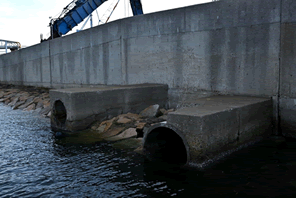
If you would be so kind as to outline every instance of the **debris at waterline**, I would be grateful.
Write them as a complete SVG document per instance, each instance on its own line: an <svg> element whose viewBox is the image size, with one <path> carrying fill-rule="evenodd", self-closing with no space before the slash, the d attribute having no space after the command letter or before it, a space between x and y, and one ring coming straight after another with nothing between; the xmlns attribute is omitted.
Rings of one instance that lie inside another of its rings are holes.
<svg viewBox="0 0 296 198"><path fill-rule="evenodd" d="M143 132L145 128L148 128L154 124L159 122L166 121L166 117L168 113L174 111L174 109L160 109L158 104L156 104L148 107L138 114L130 113L119 115L109 120L106 120L102 122L96 122L91 125L89 130L76 134L72 137L68 136L69 141L84 143L93 143L104 140L113 142L114 147L135 149L136 152L141 152L142 148L142 142ZM20 109L19 110L35 112L45 117L49 118L51 115L49 89L47 88L40 88L24 86L0 85L0 101L14 110ZM67 136L58 136L62 138Z"/></svg>

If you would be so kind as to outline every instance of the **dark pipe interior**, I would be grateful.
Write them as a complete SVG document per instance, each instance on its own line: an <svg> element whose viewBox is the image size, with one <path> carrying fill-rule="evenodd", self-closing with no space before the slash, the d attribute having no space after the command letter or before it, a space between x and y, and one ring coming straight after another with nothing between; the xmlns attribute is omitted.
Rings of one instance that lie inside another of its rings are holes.
<svg viewBox="0 0 296 198"><path fill-rule="evenodd" d="M53 115L56 120L59 124L64 125L66 121L67 115L66 109L63 103L59 100L55 102L53 110Z"/></svg>
<svg viewBox="0 0 296 198"><path fill-rule="evenodd" d="M182 139L177 133L170 129L165 127L159 127L150 132L147 137L145 141L144 147L147 157L152 161L165 162L163 163L176 164L182 165L186 164L187 160L187 151Z"/></svg>

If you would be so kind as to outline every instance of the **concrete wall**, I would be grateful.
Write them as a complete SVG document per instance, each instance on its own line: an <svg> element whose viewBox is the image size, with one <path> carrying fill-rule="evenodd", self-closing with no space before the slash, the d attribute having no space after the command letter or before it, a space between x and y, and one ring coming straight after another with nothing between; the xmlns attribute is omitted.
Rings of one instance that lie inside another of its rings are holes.
<svg viewBox="0 0 296 198"><path fill-rule="evenodd" d="M0 82L4 83L59 87L98 85L153 83L163 83L169 85L170 106L175 106L181 98L200 96L205 92L194 92L198 89L210 94L216 93L274 97L274 117L276 122L280 114L280 121L286 129L295 128L296 109L294 102L296 91L293 86L295 69L293 67L296 52L293 48L296 41L295 31L296 25L295 7L296 1L290 0L224 0L220 1L123 19L37 45L5 55L0 55ZM281 101L278 106L279 93Z"/></svg>
<svg viewBox="0 0 296 198"><path fill-rule="evenodd" d="M280 86L279 90L280 94L279 107L279 115L282 133L286 136L296 137L296 78L295 80L296 74L296 18L295 14L296 10L296 1L290 0L283 0L282 11L281 36L281 48L280 53L281 57L280 74Z"/></svg>

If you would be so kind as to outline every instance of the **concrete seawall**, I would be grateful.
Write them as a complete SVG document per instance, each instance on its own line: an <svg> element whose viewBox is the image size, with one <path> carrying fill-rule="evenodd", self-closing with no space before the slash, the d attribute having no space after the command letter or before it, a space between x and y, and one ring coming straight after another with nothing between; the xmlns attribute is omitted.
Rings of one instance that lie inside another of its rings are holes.
<svg viewBox="0 0 296 198"><path fill-rule="evenodd" d="M181 100L202 94L196 90L202 90L209 94L217 93L255 96L262 97L273 97L275 131L283 132L286 136L292 136L296 133L294 129L296 116L294 100L295 96L294 73L295 54L294 45L296 41L295 30L296 17L293 15L295 0L221 0L221 1L182 8L133 17L116 21L77 33L4 55L0 55L0 82L4 83L52 87L74 87L78 86L153 83L169 84L169 105L174 108Z"/></svg>

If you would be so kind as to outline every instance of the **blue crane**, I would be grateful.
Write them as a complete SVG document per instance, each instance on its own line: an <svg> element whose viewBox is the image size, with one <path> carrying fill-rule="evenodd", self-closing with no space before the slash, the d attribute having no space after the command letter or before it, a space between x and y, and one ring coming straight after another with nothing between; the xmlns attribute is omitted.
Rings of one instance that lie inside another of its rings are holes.
<svg viewBox="0 0 296 198"><path fill-rule="evenodd" d="M85 19L86 18L95 10L107 0L73 0L72 2L65 7L63 11L58 18L53 19L52 18L50 23L51 31L51 36L46 40L56 38L66 34ZM141 0L130 0L130 2L133 13L134 16L143 14Z"/></svg>

